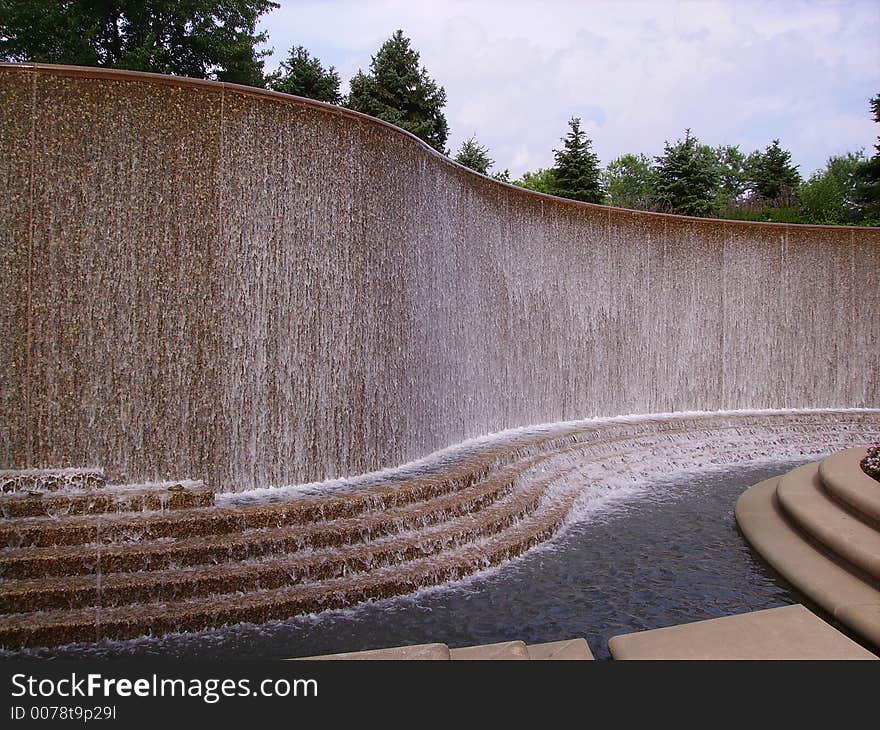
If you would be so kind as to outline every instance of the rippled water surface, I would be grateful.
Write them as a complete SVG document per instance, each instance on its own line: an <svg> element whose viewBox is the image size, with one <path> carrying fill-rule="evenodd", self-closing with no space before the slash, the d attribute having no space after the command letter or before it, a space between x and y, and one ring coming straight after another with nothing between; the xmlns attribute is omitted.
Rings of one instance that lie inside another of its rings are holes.
<svg viewBox="0 0 880 730"><path fill-rule="evenodd" d="M614 635L797 602L788 589L746 546L735 525L733 510L738 495L752 484L796 466L798 462L741 465L713 472L683 472L614 490L597 505L584 505L578 520L556 539L501 567L456 583L350 609L255 626L245 624L220 630L150 639L51 649L52 656L168 655L193 658L292 657L396 645L438 642L459 646L519 639L531 643L585 636L597 658L608 658L607 639Z"/></svg>

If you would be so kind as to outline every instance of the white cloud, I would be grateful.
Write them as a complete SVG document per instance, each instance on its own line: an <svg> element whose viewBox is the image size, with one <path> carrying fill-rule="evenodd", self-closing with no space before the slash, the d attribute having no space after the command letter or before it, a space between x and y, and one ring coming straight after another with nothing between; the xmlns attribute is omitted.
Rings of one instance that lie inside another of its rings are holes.
<svg viewBox="0 0 880 730"><path fill-rule="evenodd" d="M499 170L508 167L514 175L549 164L570 116L581 116L604 163L625 152L661 153L664 140L678 139L687 126L707 144L738 143L748 152L779 136L805 174L821 166L829 155L863 147L871 149L878 131L871 121L866 100L880 90L880 4L873 2L653 2L638 1L477 2L307 1L286 4L263 19L277 61L289 46L302 43L327 64L336 66L344 80L369 64L370 58L397 27L405 30L432 76L447 89L451 150L474 133L489 148Z"/></svg>

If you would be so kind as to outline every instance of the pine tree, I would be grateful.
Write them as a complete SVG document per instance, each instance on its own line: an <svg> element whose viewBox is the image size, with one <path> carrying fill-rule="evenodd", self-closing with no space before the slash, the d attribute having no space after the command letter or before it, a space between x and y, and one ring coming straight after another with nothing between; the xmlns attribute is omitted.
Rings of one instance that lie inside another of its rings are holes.
<svg viewBox="0 0 880 730"><path fill-rule="evenodd" d="M488 170L495 163L489 156L489 150L479 144L474 135L471 138L463 142L455 158L455 161L484 175L488 175Z"/></svg>
<svg viewBox="0 0 880 730"><path fill-rule="evenodd" d="M656 193L656 206L660 211L695 216L708 216L712 214L719 183L719 175L717 161L713 150L705 145L700 145L697 138L691 136L688 128L685 140L679 140L673 146L666 142L663 156L655 157Z"/></svg>
<svg viewBox="0 0 880 730"><path fill-rule="evenodd" d="M425 68L419 66L419 53L410 48L410 40L404 36L402 30L397 30L371 60L370 73L358 72L350 81L350 94L346 103L350 108L387 121L412 133L439 151L444 154L448 131L448 125L442 110L446 102L446 91L429 77Z"/></svg>
<svg viewBox="0 0 880 730"><path fill-rule="evenodd" d="M880 221L880 135L875 146L875 154L868 160L863 163L856 176L856 185L855 196L858 203L862 218L875 222ZM878 94L869 101L875 123L880 124L880 94Z"/></svg>
<svg viewBox="0 0 880 730"><path fill-rule="evenodd" d="M570 132L563 138L564 146L562 150L554 150L555 160L553 171L551 193L558 196L591 203L602 203L605 196L602 184L602 178L598 158L590 149L592 142L580 128L580 119L575 117L569 121Z"/></svg>
<svg viewBox="0 0 880 730"><path fill-rule="evenodd" d="M788 191L796 191L802 181L796 165L791 165L791 153L780 146L779 139L774 139L764 152L754 151L747 159L745 165L749 184L752 190L766 200L771 201L775 200Z"/></svg>
<svg viewBox="0 0 880 730"><path fill-rule="evenodd" d="M267 77L267 86L273 90L339 105L342 99L339 89L341 80L333 65L325 70L319 59L310 55L307 49L301 46L291 48L287 59L280 64L279 70Z"/></svg>

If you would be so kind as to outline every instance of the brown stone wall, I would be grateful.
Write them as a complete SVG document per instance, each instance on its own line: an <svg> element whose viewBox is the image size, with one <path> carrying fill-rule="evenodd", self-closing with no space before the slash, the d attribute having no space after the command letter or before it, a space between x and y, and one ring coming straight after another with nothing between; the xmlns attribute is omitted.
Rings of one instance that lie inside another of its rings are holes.
<svg viewBox="0 0 880 730"><path fill-rule="evenodd" d="M561 201L490 181L450 163L408 135L354 113L229 85L65 67L0 66L0 467L103 465L113 479L203 478L220 490L315 480L394 465L471 437L520 425L631 412L740 408L880 405L877 340L880 329L880 230L719 222L639 213Z"/></svg>

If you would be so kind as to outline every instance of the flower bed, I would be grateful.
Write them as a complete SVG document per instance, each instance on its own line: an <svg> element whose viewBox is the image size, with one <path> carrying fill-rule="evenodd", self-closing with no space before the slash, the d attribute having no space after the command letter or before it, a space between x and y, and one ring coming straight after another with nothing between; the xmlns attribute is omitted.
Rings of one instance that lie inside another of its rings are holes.
<svg viewBox="0 0 880 730"><path fill-rule="evenodd" d="M869 446L866 456L861 460L860 464L864 472L880 482L880 439Z"/></svg>

